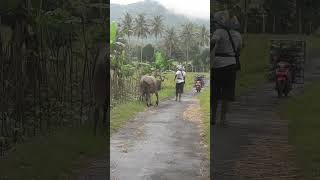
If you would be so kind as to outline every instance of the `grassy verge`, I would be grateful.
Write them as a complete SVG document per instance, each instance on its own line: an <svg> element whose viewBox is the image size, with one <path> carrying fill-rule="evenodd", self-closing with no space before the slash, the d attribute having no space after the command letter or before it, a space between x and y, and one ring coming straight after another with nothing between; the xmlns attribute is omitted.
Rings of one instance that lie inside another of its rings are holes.
<svg viewBox="0 0 320 180"><path fill-rule="evenodd" d="M7 179L18 180L60 180L64 176L72 174L75 169L84 167L88 164L90 159L98 157L104 154L108 146L106 142L106 137L100 136L93 136L92 130L72 128L66 128L58 131L53 135L35 137L31 140L22 144L16 144L15 151L11 152L6 159L0 160L0 179L3 177L7 177Z"/></svg>
<svg viewBox="0 0 320 180"><path fill-rule="evenodd" d="M200 101L200 107L202 112L203 124L203 139L206 145L208 145L208 152L210 152L210 116L210 88L211 87L207 88L203 91L202 91L198 97Z"/></svg>
<svg viewBox="0 0 320 180"><path fill-rule="evenodd" d="M115 132L118 129L129 119L133 117L139 112L144 111L146 108L145 104L138 102L127 102L129 103L121 104L112 109L111 114L111 121L110 123L111 133Z"/></svg>
<svg viewBox="0 0 320 180"><path fill-rule="evenodd" d="M320 136L320 123L319 119L320 115L319 107L320 97L320 83L318 80L306 85L304 92L301 96L291 98L279 106L279 114L281 118L289 121L289 143L295 147L295 151L297 155L296 159L298 164L300 168L302 168L305 179L311 179L316 177L320 178L320 146L319 142ZM317 55L319 58L319 52L317 52L317 47L320 47L320 37L308 37L308 53L310 57Z"/></svg>
<svg viewBox="0 0 320 180"><path fill-rule="evenodd" d="M135 102L129 102L119 105L111 111L111 124L110 128L112 133L115 132L125 124L128 120L132 118L138 113L144 110L145 110L146 106L145 103ZM165 99L169 97L174 97L175 95L175 88L174 73L169 73L164 75L166 78L162 84L162 88L160 92L159 93L159 98L160 102ZM190 91L192 89L193 85L193 80L195 73L187 72L186 78L185 91L186 92ZM155 102L155 96L153 96L152 101ZM208 73L205 73L208 78Z"/></svg>
<svg viewBox="0 0 320 180"><path fill-rule="evenodd" d="M320 145L319 141L320 137L320 123L319 119L320 115L319 107L320 97L320 82L307 86L304 94L298 97L291 98L286 102L281 105L279 109L279 113L282 119L287 119L289 122L289 143L294 145L296 151L298 164L303 170L304 175L309 179L316 176L320 178Z"/></svg>

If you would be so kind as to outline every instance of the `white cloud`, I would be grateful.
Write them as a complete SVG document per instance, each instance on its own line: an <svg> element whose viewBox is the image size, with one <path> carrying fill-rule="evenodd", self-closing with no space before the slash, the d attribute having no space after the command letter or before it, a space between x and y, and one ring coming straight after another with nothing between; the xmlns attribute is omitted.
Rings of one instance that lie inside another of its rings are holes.
<svg viewBox="0 0 320 180"><path fill-rule="evenodd" d="M167 8L175 12L176 13L183 14L187 16L200 18L209 19L210 17L210 0L155 0L163 5ZM111 3L124 4L130 4L135 2L142 1L143 0L111 0Z"/></svg>

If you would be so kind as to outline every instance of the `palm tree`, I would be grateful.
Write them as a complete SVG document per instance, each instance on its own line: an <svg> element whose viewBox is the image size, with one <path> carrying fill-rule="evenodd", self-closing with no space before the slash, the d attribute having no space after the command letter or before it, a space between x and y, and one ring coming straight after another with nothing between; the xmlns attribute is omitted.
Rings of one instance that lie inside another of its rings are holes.
<svg viewBox="0 0 320 180"><path fill-rule="evenodd" d="M196 34L194 31L194 24L190 22L189 22L185 24L184 23L183 28L181 33L181 37L182 41L186 47L185 46L186 50L186 65L189 61L189 56L190 46L191 48L193 41L194 43L194 38Z"/></svg>
<svg viewBox="0 0 320 180"><path fill-rule="evenodd" d="M130 41L130 37L133 33L133 20L132 16L128 13L126 13L123 18L122 21L122 30L121 28L122 33L126 35L128 39L128 50L130 47L129 48Z"/></svg>
<svg viewBox="0 0 320 180"><path fill-rule="evenodd" d="M177 45L178 38L175 30L174 27L170 27L172 28L168 28L166 31L165 40L165 46L168 48L169 52L169 56L171 59L172 53L173 48Z"/></svg>
<svg viewBox="0 0 320 180"><path fill-rule="evenodd" d="M151 24L151 33L155 36L156 40L157 41L158 41L158 37L161 36L163 31L164 31L163 24L163 20L161 15L157 15L159 16L154 16L152 21ZM155 49L154 47L154 51L155 53Z"/></svg>
<svg viewBox="0 0 320 180"><path fill-rule="evenodd" d="M200 31L198 39L199 43L199 46L203 46L201 47L207 46L209 45L210 33L208 29L207 29L205 25L202 25Z"/></svg>
<svg viewBox="0 0 320 180"><path fill-rule="evenodd" d="M145 15L143 14L139 14L135 19L135 23L134 30L135 34L138 38L138 39L140 38L142 42L141 45L141 51L140 53L141 61L142 63L142 59L143 43L143 39L146 38L147 38L147 36L150 32L149 33L148 25L146 21Z"/></svg>

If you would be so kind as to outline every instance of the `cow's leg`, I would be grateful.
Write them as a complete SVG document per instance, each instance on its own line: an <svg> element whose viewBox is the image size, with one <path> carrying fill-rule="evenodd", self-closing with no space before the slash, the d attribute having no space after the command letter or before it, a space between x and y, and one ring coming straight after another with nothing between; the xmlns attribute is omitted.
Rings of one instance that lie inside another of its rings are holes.
<svg viewBox="0 0 320 180"><path fill-rule="evenodd" d="M149 105L152 106L153 105L152 102L152 95L154 94L149 93Z"/></svg>
<svg viewBox="0 0 320 180"><path fill-rule="evenodd" d="M153 106L152 101L153 93L150 93L149 98L149 102L150 106Z"/></svg>
<svg viewBox="0 0 320 180"><path fill-rule="evenodd" d="M150 105L149 104L150 94L146 94L146 101L148 108Z"/></svg>
<svg viewBox="0 0 320 180"><path fill-rule="evenodd" d="M156 99L156 103L157 107L159 103L159 99L158 92L154 93L156 94L157 101Z"/></svg>

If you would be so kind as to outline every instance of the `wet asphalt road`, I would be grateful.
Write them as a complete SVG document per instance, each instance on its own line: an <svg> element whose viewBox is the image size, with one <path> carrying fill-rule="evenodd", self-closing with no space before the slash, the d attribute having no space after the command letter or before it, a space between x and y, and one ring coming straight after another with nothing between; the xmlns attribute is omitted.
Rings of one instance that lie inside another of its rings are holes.
<svg viewBox="0 0 320 180"><path fill-rule="evenodd" d="M194 180L209 179L204 176L202 163L204 162L204 150L201 144L200 130L197 123L183 119L183 112L191 105L195 103L195 99L192 92L182 95L182 102L177 102L173 99L168 100L160 103L158 107L151 107L148 111L140 113L136 118L130 121L118 132L112 135L110 146L111 180Z"/></svg>

